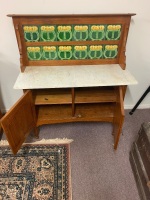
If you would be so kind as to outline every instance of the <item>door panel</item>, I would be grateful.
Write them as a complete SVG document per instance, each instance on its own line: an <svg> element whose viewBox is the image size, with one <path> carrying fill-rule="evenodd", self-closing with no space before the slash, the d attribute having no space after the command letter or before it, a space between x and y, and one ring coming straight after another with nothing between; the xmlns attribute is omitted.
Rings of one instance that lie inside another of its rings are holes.
<svg viewBox="0 0 150 200"><path fill-rule="evenodd" d="M14 154L16 154L25 140L30 131L36 126L36 122L35 109L34 104L32 99L32 95L31 91L27 91L23 96L10 110L1 120L1 124L10 146Z"/></svg>

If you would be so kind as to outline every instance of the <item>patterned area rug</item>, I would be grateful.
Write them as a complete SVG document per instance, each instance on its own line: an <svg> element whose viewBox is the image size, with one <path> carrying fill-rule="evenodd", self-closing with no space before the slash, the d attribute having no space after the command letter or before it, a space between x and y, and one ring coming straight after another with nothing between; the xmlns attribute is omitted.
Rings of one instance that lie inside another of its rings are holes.
<svg viewBox="0 0 150 200"><path fill-rule="evenodd" d="M1 146L0 149L0 199L15 200L15 199L20 200L71 200L71 195L70 172L70 144L57 144L59 145L51 144L25 144L15 156L12 153L9 146Z"/></svg>

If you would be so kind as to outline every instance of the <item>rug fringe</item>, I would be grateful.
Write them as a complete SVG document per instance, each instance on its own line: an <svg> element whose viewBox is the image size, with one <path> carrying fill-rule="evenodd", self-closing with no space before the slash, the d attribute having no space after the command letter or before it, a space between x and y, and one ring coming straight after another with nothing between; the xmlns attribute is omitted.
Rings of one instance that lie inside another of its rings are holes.
<svg viewBox="0 0 150 200"><path fill-rule="evenodd" d="M37 141L31 142L25 142L22 144L69 144L74 141L72 139L62 138L63 139L59 138L54 138L56 139L42 139ZM9 145L8 141L6 140L1 140L0 142L0 146Z"/></svg>
<svg viewBox="0 0 150 200"><path fill-rule="evenodd" d="M56 139L43 139L38 141L30 142L32 143L28 142L25 142L25 144L69 144L74 141L72 139L62 138L63 139L59 138L54 138Z"/></svg>
<svg viewBox="0 0 150 200"><path fill-rule="evenodd" d="M9 145L7 140L1 140L0 142L0 146L7 145Z"/></svg>

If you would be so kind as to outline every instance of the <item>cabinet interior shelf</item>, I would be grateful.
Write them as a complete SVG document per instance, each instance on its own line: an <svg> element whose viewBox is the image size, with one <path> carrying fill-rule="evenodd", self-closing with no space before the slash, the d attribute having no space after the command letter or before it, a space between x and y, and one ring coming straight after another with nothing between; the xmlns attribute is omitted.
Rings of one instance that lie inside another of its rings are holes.
<svg viewBox="0 0 150 200"><path fill-rule="evenodd" d="M116 100L116 96L115 92L114 87L94 87L90 88L76 88L52 89L48 89L34 90L32 91L35 104L35 105L52 104L69 104L76 103L74 104L83 103L92 103L111 102L115 102Z"/></svg>
<svg viewBox="0 0 150 200"><path fill-rule="evenodd" d="M115 91L115 87L96 87L88 88L85 87L81 88L72 88L50 89L32 90L33 97L36 108L38 122L36 123L39 125L43 124L56 123L66 122L85 121L105 121L112 122L114 114L114 104L117 100Z"/></svg>
<svg viewBox="0 0 150 200"><path fill-rule="evenodd" d="M32 90L34 102L35 102L35 105L50 104L71 104L72 102L71 89L42 89L40 90Z"/></svg>
<svg viewBox="0 0 150 200"><path fill-rule="evenodd" d="M70 122L91 121L103 121L112 122L113 120L114 115L113 110L114 112L114 107L113 103L103 103L99 104L77 104L75 107L75 112L73 117L72 114L72 110L70 105L50 105L36 106L36 110L38 118L37 125L53 123Z"/></svg>

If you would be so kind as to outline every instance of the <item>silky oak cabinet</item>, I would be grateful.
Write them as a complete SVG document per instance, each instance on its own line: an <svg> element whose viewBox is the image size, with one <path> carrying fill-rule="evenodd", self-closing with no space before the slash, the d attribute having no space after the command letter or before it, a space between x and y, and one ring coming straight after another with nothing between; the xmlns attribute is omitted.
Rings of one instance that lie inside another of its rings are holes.
<svg viewBox="0 0 150 200"><path fill-rule="evenodd" d="M22 89L25 93L19 100L1 120L1 124L6 135L11 148L15 155L25 140L30 131L33 129L36 137L38 137L38 131L37 127L46 124L73 122L109 122L113 124L114 149L117 149L124 119L124 107L123 103L127 85L133 84L137 83L133 76L126 70L126 58L125 54L127 38L130 24L131 17L136 14L97 14L93 15L7 15L12 17L20 55L20 63L21 71L14 86L15 89Z"/></svg>

